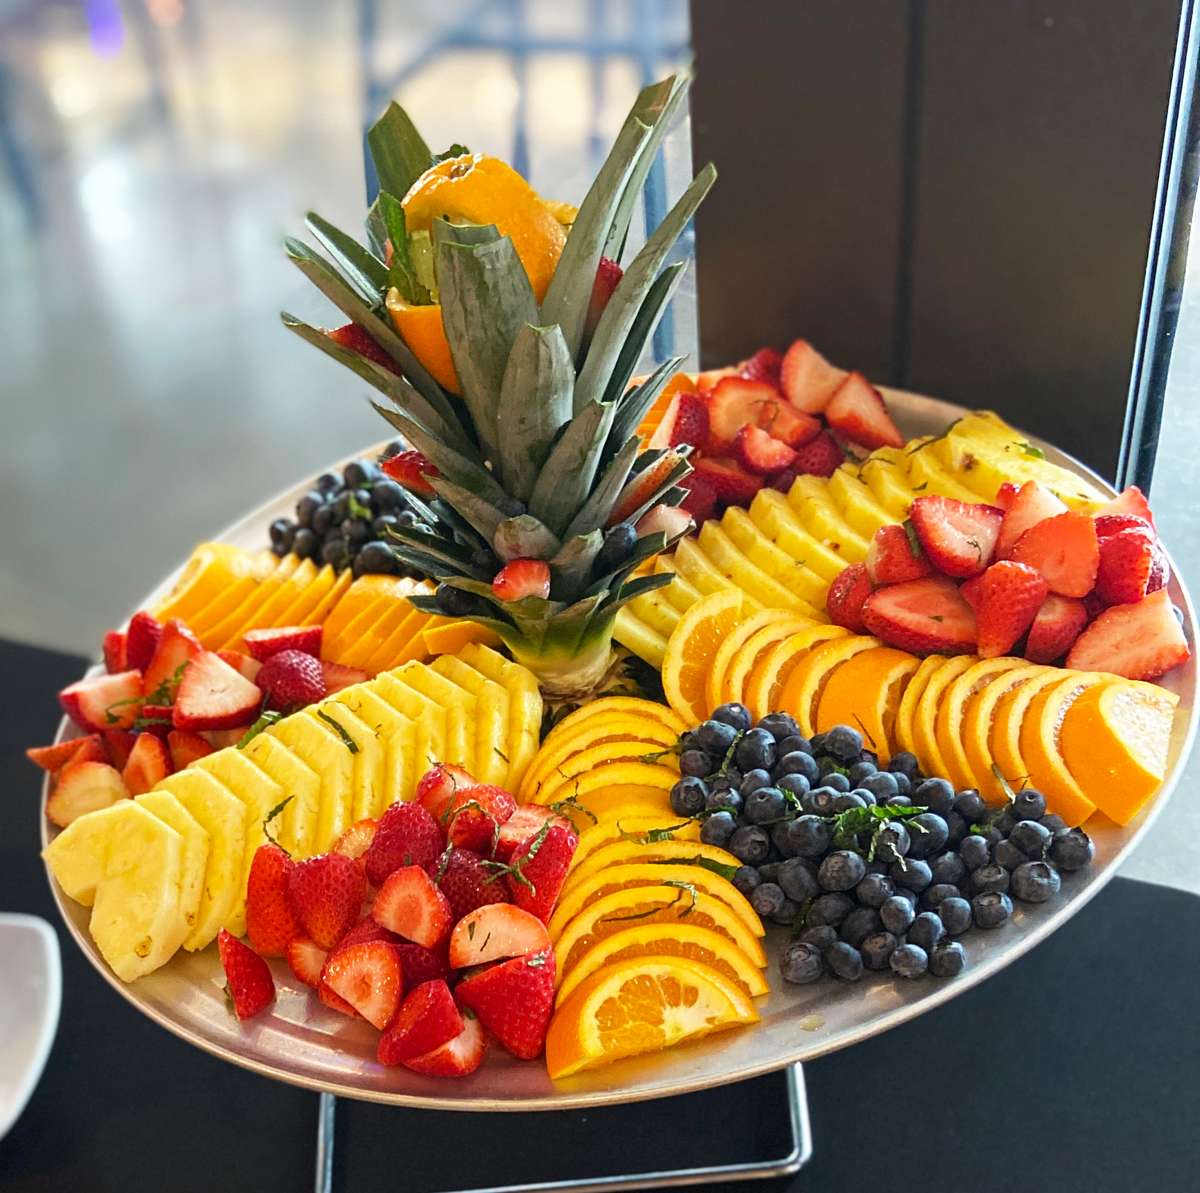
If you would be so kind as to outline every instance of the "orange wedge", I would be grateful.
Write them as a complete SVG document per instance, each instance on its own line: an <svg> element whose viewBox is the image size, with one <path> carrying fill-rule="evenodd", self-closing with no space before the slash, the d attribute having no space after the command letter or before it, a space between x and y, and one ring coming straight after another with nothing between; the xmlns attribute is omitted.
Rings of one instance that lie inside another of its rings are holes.
<svg viewBox="0 0 1200 1193"><path fill-rule="evenodd" d="M716 969L684 957L637 957L603 967L583 982L555 1014L546 1038L546 1064L551 1079L557 1079L625 1057L657 1051L725 1029L758 1021L758 1015L746 994Z"/></svg>
<svg viewBox="0 0 1200 1193"><path fill-rule="evenodd" d="M1025 661L1012 657L995 657L977 662L958 675L945 689L936 712L934 732L946 769L944 776L959 790L975 786L973 772L966 753L962 730L965 705L975 694L990 684L998 676L1022 667Z"/></svg>
<svg viewBox="0 0 1200 1193"><path fill-rule="evenodd" d="M881 646L879 640L871 636L856 635L816 644L791 670L779 695L777 705L772 711L787 711L795 717L802 734L810 738L814 732L814 714L823 689L832 672L857 654Z"/></svg>
<svg viewBox="0 0 1200 1193"><path fill-rule="evenodd" d="M733 702L748 704L749 679L758 663L766 658L770 648L795 634L812 627L800 618L788 618L773 620L748 638L740 651L731 661L723 679L720 703Z"/></svg>
<svg viewBox="0 0 1200 1193"><path fill-rule="evenodd" d="M707 678L722 642L743 619L743 592L730 588L714 593L697 602L682 617L668 640L662 670L663 690L672 709L690 725L704 720L710 710L707 706Z"/></svg>
<svg viewBox="0 0 1200 1193"><path fill-rule="evenodd" d="M339 582L346 576L350 576L342 595L324 617L323 649L332 649L340 634L375 603L378 596L391 594L394 588L394 577L370 575L354 580L348 569L339 576Z"/></svg>
<svg viewBox="0 0 1200 1193"><path fill-rule="evenodd" d="M1023 683L1011 688L1003 694L997 703L990 735L991 753L995 764L1010 787L1017 788L1029 781L1030 771L1021 749L1021 730L1034 697L1047 687L1062 680L1066 674L1061 668L1041 667L1038 672Z"/></svg>
<svg viewBox="0 0 1200 1193"><path fill-rule="evenodd" d="M937 712L944 692L950 683L978 660L975 656L956 656L945 660L943 665L930 673L924 689L918 696L912 719L911 730L914 752L919 760L922 771L928 776L947 777L947 767L936 739L935 724Z"/></svg>
<svg viewBox="0 0 1200 1193"><path fill-rule="evenodd" d="M624 822L633 818L666 818L673 815L667 791L661 788L631 785L608 786L601 790L576 796L568 795L564 801L555 801L559 811L570 819L578 832L596 824L614 821Z"/></svg>
<svg viewBox="0 0 1200 1193"><path fill-rule="evenodd" d="M669 787L678 779L678 768L673 753L666 752L660 744L623 738L604 741L574 753L556 765L528 794L529 801L536 803L552 802L563 795L543 797L544 792L561 792L566 787L574 790L574 779L603 767L612 767L620 764L654 767L671 771L673 775ZM622 770L619 775L607 770L612 782L637 783L644 785L661 785L668 777L657 773L652 779L643 769L636 772ZM594 783L580 788L580 792L598 789Z"/></svg>
<svg viewBox="0 0 1200 1193"><path fill-rule="evenodd" d="M678 769L654 763L618 760L614 762L596 766L586 772L565 777L555 776L540 787L535 802L547 805L572 797L580 798L593 793L601 793L610 788L628 786L662 790L665 795L679 779Z"/></svg>
<svg viewBox="0 0 1200 1193"><path fill-rule="evenodd" d="M931 676L948 661L945 657L934 655L923 659L907 684L894 720L893 737L897 751L906 751L915 754L916 748L913 733L913 721L919 701Z"/></svg>
<svg viewBox="0 0 1200 1193"><path fill-rule="evenodd" d="M307 616L312 612L335 583L335 573L331 565L325 565L317 571L309 582L290 604L282 610L279 617L278 625L303 625Z"/></svg>
<svg viewBox="0 0 1200 1193"><path fill-rule="evenodd" d="M728 699L725 695L726 680L732 663L736 660L751 637L765 628L789 626L792 633L798 632L814 624L810 619L802 618L783 610L775 609L764 609L750 616L733 628L720 645L712 662L708 676L706 690L708 709L714 709Z"/></svg>
<svg viewBox="0 0 1200 1193"><path fill-rule="evenodd" d="M291 573L260 607L251 618L237 629L222 645L221 649L245 650L244 637L248 631L255 628L281 626L293 624L282 620L283 614L310 585L317 575L316 565L309 559L301 560Z"/></svg>
<svg viewBox="0 0 1200 1193"><path fill-rule="evenodd" d="M979 790L989 802L997 802L1005 798L1005 793L992 768L996 761L992 751L991 736L997 706L1005 694L1019 687L1044 671L1045 667L1034 664L1023 664L1018 667L995 674L988 683L978 688L965 702L960 731L960 736L966 755L970 777L969 786Z"/></svg>
<svg viewBox="0 0 1200 1193"><path fill-rule="evenodd" d="M603 697L584 704L557 723L546 736L543 747L557 741L584 723L596 718L617 714L651 718L673 730L677 736L685 732L689 724L670 708L657 702L634 697Z"/></svg>
<svg viewBox="0 0 1200 1193"><path fill-rule="evenodd" d="M893 736L895 717L906 686L919 664L919 660L908 652L879 646L859 652L831 672L817 703L816 732L825 732L837 725L856 727L861 731L868 748L878 755L883 766L895 751Z"/></svg>
<svg viewBox="0 0 1200 1193"><path fill-rule="evenodd" d="M649 863L708 864L713 871L719 866L731 867L734 871L742 864L735 856L722 849L696 841L666 839L645 841L631 840L619 840L594 850L588 858L573 865L560 893L560 900L564 900L581 884L608 867Z"/></svg>
<svg viewBox="0 0 1200 1193"><path fill-rule="evenodd" d="M416 589L416 581L406 577L370 575L355 581L348 593L325 623L322 642L322 658L360 667L362 662L350 663L348 659L366 657L358 648L379 623L398 608L405 617L413 610L406 596Z"/></svg>
<svg viewBox="0 0 1200 1193"><path fill-rule="evenodd" d="M833 625L818 625L803 630L765 648L753 664L745 682L745 703L756 719L781 709L782 692L792 670L806 658L811 648L823 642L850 636L849 630Z"/></svg>
<svg viewBox="0 0 1200 1193"><path fill-rule="evenodd" d="M633 817L617 820L609 820L590 825L579 834L578 843L572 859L572 869L581 867L594 852L623 841L638 841L648 844L652 839L694 842L699 840L700 820L682 819L672 816Z"/></svg>
<svg viewBox="0 0 1200 1193"><path fill-rule="evenodd" d="M1171 730L1178 697L1159 685L1112 679L1081 692L1067 710L1061 725L1060 748L1071 774L1100 810L1119 824L1127 824L1158 789L1166 772Z"/></svg>
<svg viewBox="0 0 1200 1193"><path fill-rule="evenodd" d="M190 624L192 618L221 593L244 576L255 575L261 579L273 568L276 561L269 552L254 554L226 543L207 542L197 545L173 587L152 611L157 619L164 622L172 618L179 618Z"/></svg>

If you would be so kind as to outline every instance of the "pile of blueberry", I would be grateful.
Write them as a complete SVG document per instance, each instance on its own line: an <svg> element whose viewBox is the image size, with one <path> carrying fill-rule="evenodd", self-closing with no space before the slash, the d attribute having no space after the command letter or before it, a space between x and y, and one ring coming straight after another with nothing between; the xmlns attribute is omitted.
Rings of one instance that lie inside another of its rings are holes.
<svg viewBox="0 0 1200 1193"><path fill-rule="evenodd" d="M350 566L355 577L367 574L416 575L395 557L388 538L388 527L404 525L430 529L412 503L406 490L397 482L385 475L376 462L360 458L347 464L340 476L330 471L321 475L295 505L295 519L277 518L268 529L274 554L283 556L291 552L302 558L312 558L318 565L331 564L338 573ZM378 459L384 460L405 449L397 440L388 445Z"/></svg>
<svg viewBox="0 0 1200 1193"><path fill-rule="evenodd" d="M990 807L976 789L957 791L946 779L921 776L916 757L906 752L893 756L883 770L854 727L837 726L808 740L788 713L771 713L756 724L741 704L725 704L679 740L681 778L671 790L672 809L680 816L702 818L701 841L729 850L742 863L732 880L764 919L793 928L793 938L779 957L784 980L809 984L828 972L846 981L858 981L866 970L889 970L903 978L960 974L967 959L958 938L973 928L998 928L1012 916L1014 901L1043 903L1060 889L1061 873L1082 869L1094 856L1090 837L1047 810L1043 794L1025 787L1001 807Z"/></svg>

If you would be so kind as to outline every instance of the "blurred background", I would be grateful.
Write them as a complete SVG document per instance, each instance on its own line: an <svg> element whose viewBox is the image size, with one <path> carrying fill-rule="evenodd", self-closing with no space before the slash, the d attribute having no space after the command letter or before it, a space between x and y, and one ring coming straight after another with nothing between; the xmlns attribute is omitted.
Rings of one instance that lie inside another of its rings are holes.
<svg viewBox="0 0 1200 1193"><path fill-rule="evenodd" d="M998 410L1114 475L1136 338L1180 13L1180 0L1000 0L985 6L893 0L466 0L0 0L0 527L0 637L83 654L202 539L333 460L386 436L353 377L297 342L278 323L281 308L321 323L328 318L280 248L311 207L346 229L358 226L365 206L362 131L393 96L411 112L435 149L456 141L511 159L543 194L577 202L639 86L694 58L699 66L692 118L669 141L662 191L675 194L691 159L716 158L723 177L697 221L700 337L710 364L804 334L835 359L887 382ZM1182 225L1165 298L1169 313L1155 398L1163 426L1152 493L1161 531L1195 590L1200 580L1200 482L1191 456L1200 433L1200 297L1184 275L1196 156L1189 140ZM1127 869L1136 876L1200 890L1200 878L1183 843L1200 818L1185 786ZM675 302L676 350L695 349L694 294Z"/></svg>

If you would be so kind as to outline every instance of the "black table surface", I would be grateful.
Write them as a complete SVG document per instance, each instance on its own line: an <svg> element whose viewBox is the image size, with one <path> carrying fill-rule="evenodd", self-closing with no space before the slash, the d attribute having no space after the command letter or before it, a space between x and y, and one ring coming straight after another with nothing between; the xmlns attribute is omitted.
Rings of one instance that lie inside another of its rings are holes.
<svg viewBox="0 0 1200 1193"><path fill-rule="evenodd" d="M862 1189L929 1193L1181 1191L1200 1188L1200 1142L1195 1125L1200 1089L1200 997L1200 899L1183 892L1117 879L1080 914L1018 964L912 1024L805 1066L815 1153L801 1173L765 1187L831 1193ZM288 1192L312 1188L317 1095L251 1075L187 1046L138 1014L103 983L59 924L37 851L38 775L22 756L24 746L49 741L57 720L54 692L81 671L82 659L0 641L0 774L0 910L39 913L58 928L64 972L61 1023L45 1074L26 1111L0 1146L0 1187L8 1193L30 1190ZM629 1108L611 1121L584 1114L465 1116L340 1103L337 1189L426 1190L444 1186L444 1158L453 1154L478 1185L497 1184L495 1156L508 1156L504 1176L541 1177L544 1166L520 1156L556 1156L563 1171L596 1172L616 1147L671 1163L673 1138L738 1136L729 1151L744 1159L757 1100L779 1097L779 1079L764 1079L697 1096Z"/></svg>

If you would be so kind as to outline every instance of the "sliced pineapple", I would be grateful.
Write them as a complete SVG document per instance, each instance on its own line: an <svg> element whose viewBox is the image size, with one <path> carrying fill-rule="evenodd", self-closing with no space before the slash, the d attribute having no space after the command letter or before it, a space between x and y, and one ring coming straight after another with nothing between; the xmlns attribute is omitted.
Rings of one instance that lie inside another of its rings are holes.
<svg viewBox="0 0 1200 1193"><path fill-rule="evenodd" d="M462 660L445 654L431 663L431 669L469 692L476 698L476 753L473 774L483 782L503 786L508 780L509 762L507 751L509 735L509 697L505 688L491 680Z"/></svg>
<svg viewBox="0 0 1200 1193"><path fill-rule="evenodd" d="M261 736L275 737L312 769L320 778L320 793L318 813L311 843L311 852L323 852L352 821L354 772L353 756L336 732L327 725L307 714L307 712L285 718L267 729Z"/></svg>
<svg viewBox="0 0 1200 1193"><path fill-rule="evenodd" d="M463 660L490 679L507 689L509 696L509 765L506 786L510 791L519 786L526 769L536 752L540 741L543 715L543 701L536 678L527 668L505 657L486 645L474 641L460 652Z"/></svg>
<svg viewBox="0 0 1200 1193"><path fill-rule="evenodd" d="M384 746L381 807L385 808L394 802L410 800L422 770L418 769L416 754L416 727L413 721L376 693L374 684L357 684L343 690L330 699L344 705L376 732Z"/></svg>
<svg viewBox="0 0 1200 1193"><path fill-rule="evenodd" d="M181 874L180 907L190 931L195 926L200 906L210 846L208 833L174 796L167 791L159 789L136 796L135 801L179 833L183 842L183 862Z"/></svg>
<svg viewBox="0 0 1200 1193"><path fill-rule="evenodd" d="M894 518L875 498L871 490L860 476L857 466L848 463L839 467L828 479L828 491L834 503L851 526L869 541L878 529L893 522Z"/></svg>
<svg viewBox="0 0 1200 1193"><path fill-rule="evenodd" d="M876 500L888 513L891 521L900 522L907 518L912 501L918 494L914 493L908 482L907 473L901 462L903 455L902 449L882 448L871 453L859 468L859 477L871 490Z"/></svg>
<svg viewBox="0 0 1200 1193"><path fill-rule="evenodd" d="M787 500L795 512L799 521L822 543L847 563L860 562L865 558L869 544L865 538L852 528L830 498L827 483L820 478L805 475L797 478L787 495Z"/></svg>
<svg viewBox="0 0 1200 1193"><path fill-rule="evenodd" d="M780 549L818 575L828 584L844 569L847 561L819 539L802 523L784 495L772 489L761 489L750 505L749 517Z"/></svg>
<svg viewBox="0 0 1200 1193"><path fill-rule="evenodd" d="M618 643L657 669L661 669L666 652L667 638L643 621L632 608L632 603L623 607L618 611L614 625L613 636Z"/></svg>
<svg viewBox="0 0 1200 1193"><path fill-rule="evenodd" d="M385 806L385 759L383 746L375 729L337 698L338 693L335 697L311 708L312 715L334 730L347 748L353 743L353 795L351 822L377 816Z"/></svg>
<svg viewBox="0 0 1200 1193"><path fill-rule="evenodd" d="M653 572L657 574L671 573L673 577L672 582L661 590L661 594L681 613L685 612L702 598L703 594L674 569L672 560L663 554L655 558Z"/></svg>
<svg viewBox="0 0 1200 1193"><path fill-rule="evenodd" d="M714 520L708 520L701 529L698 541L700 546L716 566L740 588L764 607L787 609L809 616L817 613L813 606L791 591L750 560L733 542L723 528Z"/></svg>
<svg viewBox="0 0 1200 1193"><path fill-rule="evenodd" d="M139 819L131 800L122 799L111 805L80 816L59 833L43 851L42 856L55 880L67 896L84 906L90 907L94 901L96 888L103 878L109 845L130 821Z"/></svg>
<svg viewBox="0 0 1200 1193"><path fill-rule="evenodd" d="M373 690L401 713L413 721L416 726L414 748L417 781L426 770L440 761L447 761L447 714L445 709L429 700L403 682L392 671L379 673L372 685Z"/></svg>
<svg viewBox="0 0 1200 1193"><path fill-rule="evenodd" d="M805 560L797 560L774 543L750 518L745 510L731 505L721 518L721 525L735 545L754 563L785 587L796 592L814 612L817 620L825 620L825 606L828 584L820 575L810 569ZM808 610L797 610L806 614Z"/></svg>
<svg viewBox="0 0 1200 1193"><path fill-rule="evenodd" d="M307 857L317 852L316 839L321 801L322 780L320 774L276 737L264 732L255 736L240 752L280 787L279 802L291 796L283 811L271 826L271 833L287 851L298 857Z"/></svg>
<svg viewBox="0 0 1200 1193"><path fill-rule="evenodd" d="M629 607L636 616L656 633L667 639L681 616L680 611L663 596L663 589L647 592L630 602Z"/></svg>
<svg viewBox="0 0 1200 1193"><path fill-rule="evenodd" d="M409 662L394 670L396 677L433 705L442 707L446 713L446 754L442 760L469 770L474 764L475 753L474 744L475 699L473 695L432 671L423 663Z"/></svg>
<svg viewBox="0 0 1200 1193"><path fill-rule="evenodd" d="M953 474L944 467L935 451L936 440L908 454L906 459L909 484L919 496L929 494L944 496L968 503L981 501L981 496L959 480L958 475Z"/></svg>

